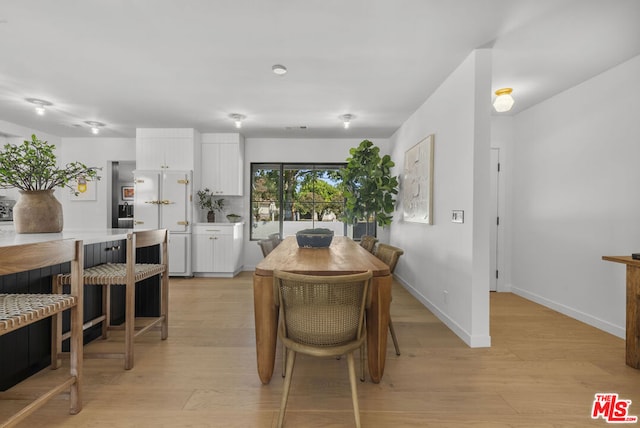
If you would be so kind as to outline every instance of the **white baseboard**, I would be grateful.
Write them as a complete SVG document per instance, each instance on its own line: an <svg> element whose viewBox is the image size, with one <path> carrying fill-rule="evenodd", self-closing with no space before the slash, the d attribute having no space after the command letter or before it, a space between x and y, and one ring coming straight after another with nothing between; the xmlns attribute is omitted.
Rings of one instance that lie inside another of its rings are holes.
<svg viewBox="0 0 640 428"><path fill-rule="evenodd" d="M404 286L407 290L411 294L427 308L462 340L470 347L474 348L479 347L491 347L491 336L474 336L470 334L456 322L443 312L417 290L397 275L393 275L395 279Z"/></svg>
<svg viewBox="0 0 640 428"><path fill-rule="evenodd" d="M513 286L511 286L511 291L515 294L556 311L570 317L611 334L620 338L625 339L626 335L626 328L618 326L578 310L527 291Z"/></svg>

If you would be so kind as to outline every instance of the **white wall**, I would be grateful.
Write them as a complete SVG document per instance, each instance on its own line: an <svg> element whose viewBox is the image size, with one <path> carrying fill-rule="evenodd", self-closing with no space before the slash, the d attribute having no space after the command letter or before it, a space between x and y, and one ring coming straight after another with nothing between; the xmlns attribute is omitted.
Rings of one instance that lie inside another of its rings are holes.
<svg viewBox="0 0 640 428"><path fill-rule="evenodd" d="M358 145L367 137L348 139L284 139L262 138L246 138L245 143L245 183L244 195L245 214L250 206L250 190L251 182L250 177L251 163L272 162L276 163L291 162L297 163L306 162L320 162L335 163L344 162L349 155L349 149ZM250 241L250 223L245 215L244 246L244 270L253 270L258 262L264 257L255 241ZM389 139L369 139L380 148L382 154L389 154ZM380 229L378 234L384 236L385 232Z"/></svg>
<svg viewBox="0 0 640 428"><path fill-rule="evenodd" d="M640 55L598 76L519 114L515 120L513 180L513 223L512 288L514 292L623 338L625 327L625 266L600 260L602 255L629 255L633 252L640 252L640 200L638 188L640 181L640 78Z"/></svg>
<svg viewBox="0 0 640 428"><path fill-rule="evenodd" d="M61 142L61 150L57 160L62 164L75 161L79 161L89 166L93 166L103 168L99 173L102 179L97 182L97 197L95 201L71 201L68 189L56 189L56 196L63 205L64 229L102 229L112 227L108 222L108 216L111 209L111 177L108 177L108 164L113 161L135 161L136 152L135 145L135 138L106 138L88 137L86 138L63 138Z"/></svg>
<svg viewBox="0 0 640 428"><path fill-rule="evenodd" d="M428 100L405 122L392 138L392 158L396 160L396 173L402 173L404 153L429 134L435 134L434 165L433 225L403 222L398 211L390 233L391 244L404 248L405 254L401 257L395 273L408 289L470 346L489 346L489 200L491 57L490 51L480 50L474 52L451 74ZM452 210L464 210L465 224L455 224L450 221Z"/></svg>

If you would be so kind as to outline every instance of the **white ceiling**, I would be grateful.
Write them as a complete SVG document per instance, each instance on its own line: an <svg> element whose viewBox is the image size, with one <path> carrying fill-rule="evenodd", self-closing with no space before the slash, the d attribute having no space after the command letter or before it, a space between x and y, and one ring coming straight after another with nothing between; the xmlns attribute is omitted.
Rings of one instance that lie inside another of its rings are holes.
<svg viewBox="0 0 640 428"><path fill-rule="evenodd" d="M191 127L203 132L236 132L229 114L238 112L247 116L241 132L248 137L349 137L388 138L414 112L474 48L493 49L493 88L514 87L514 114L640 54L640 0L134 0L3 0L0 9L0 119L63 137L90 136L85 120L105 122L101 137L133 137L137 127ZM38 116L24 98L41 98L54 103L45 116ZM350 129L344 130L338 117L346 112L355 116ZM273 64L284 64L290 71L283 77L270 72Z"/></svg>

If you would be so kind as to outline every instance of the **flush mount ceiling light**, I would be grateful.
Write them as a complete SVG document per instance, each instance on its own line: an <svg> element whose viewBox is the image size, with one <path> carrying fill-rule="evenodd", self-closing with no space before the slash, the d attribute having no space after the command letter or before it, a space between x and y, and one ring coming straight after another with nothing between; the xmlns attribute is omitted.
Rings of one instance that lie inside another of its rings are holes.
<svg viewBox="0 0 640 428"><path fill-rule="evenodd" d="M283 75L287 73L287 69L284 65L278 64L272 66L272 71L277 75Z"/></svg>
<svg viewBox="0 0 640 428"><path fill-rule="evenodd" d="M45 107L51 106L54 105L50 102L45 100L33 98L27 98L26 101L35 105L35 110L38 115L44 115L46 110Z"/></svg>
<svg viewBox="0 0 640 428"><path fill-rule="evenodd" d="M493 103L494 109L498 112L505 112L509 111L512 107L514 103L514 99L511 95L512 91L512 88L503 88L495 91L496 96L497 96Z"/></svg>
<svg viewBox="0 0 640 428"><path fill-rule="evenodd" d="M100 132L100 128L105 126L105 124L101 122L93 121L85 121L85 124L89 125L93 134L96 135Z"/></svg>
<svg viewBox="0 0 640 428"><path fill-rule="evenodd" d="M229 117L233 120L234 120L236 129L237 128L241 128L242 126L242 121L246 119L246 116L241 114L234 113L229 115Z"/></svg>
<svg viewBox="0 0 640 428"><path fill-rule="evenodd" d="M343 121L344 128L347 129L349 128L351 120L355 118L355 116L351 114L345 114L338 117Z"/></svg>

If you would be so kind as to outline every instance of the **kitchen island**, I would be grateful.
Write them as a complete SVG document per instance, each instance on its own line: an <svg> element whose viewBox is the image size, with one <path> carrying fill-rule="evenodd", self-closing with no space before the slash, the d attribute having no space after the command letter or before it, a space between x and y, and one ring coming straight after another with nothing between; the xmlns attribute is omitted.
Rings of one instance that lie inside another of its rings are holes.
<svg viewBox="0 0 640 428"><path fill-rule="evenodd" d="M50 365L51 327L50 318L0 337L0 390L5 390ZM84 268L104 263L124 263L126 259L126 236L132 229L103 229L101 230L65 230L60 233L26 234L17 234L12 231L0 230L0 246L7 246L63 239L82 239L84 246ZM51 293L51 276L69 272L69 263L14 275L0 276L0 293ZM136 316L159 316L160 296L158 277L146 279L157 286L137 285L136 296ZM84 322L91 320L102 313L102 297L103 287L84 286ZM112 287L111 298L112 325L118 325L124 321L124 287ZM137 250L136 259L141 262L156 263L160 262L160 252L158 247ZM99 323L84 330L84 342L86 343L101 336L101 325ZM69 324L68 313L63 315L63 330L67 331Z"/></svg>

